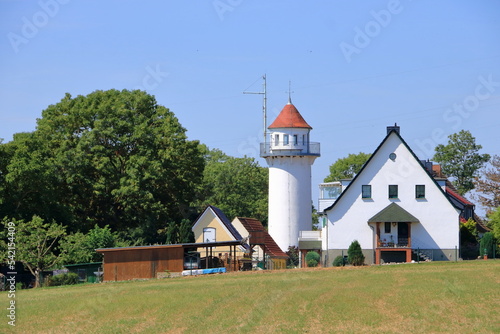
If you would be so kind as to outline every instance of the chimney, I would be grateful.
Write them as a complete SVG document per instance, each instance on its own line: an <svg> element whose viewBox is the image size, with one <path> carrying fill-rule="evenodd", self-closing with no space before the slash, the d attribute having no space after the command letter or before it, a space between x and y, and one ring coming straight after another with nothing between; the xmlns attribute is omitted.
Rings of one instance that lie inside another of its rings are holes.
<svg viewBox="0 0 500 334"><path fill-rule="evenodd" d="M388 134L392 131L394 131L398 133L399 135L400 131L400 127L396 124L398 123L395 123L394 126L387 126L387 134Z"/></svg>

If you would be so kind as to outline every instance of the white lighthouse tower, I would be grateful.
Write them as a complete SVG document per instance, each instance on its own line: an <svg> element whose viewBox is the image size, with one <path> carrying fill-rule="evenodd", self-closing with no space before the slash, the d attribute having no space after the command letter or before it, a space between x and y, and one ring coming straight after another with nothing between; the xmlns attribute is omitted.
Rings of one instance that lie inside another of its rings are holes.
<svg viewBox="0 0 500 334"><path fill-rule="evenodd" d="M269 134L268 141L261 144L261 157L265 158L269 168L269 198L268 219L269 233L283 251L287 251L289 246L298 246L299 231L310 231L312 227L311 167L316 158L320 156L320 144L310 142L310 132L312 128L304 119L289 98L288 102L274 121L268 128Z"/></svg>

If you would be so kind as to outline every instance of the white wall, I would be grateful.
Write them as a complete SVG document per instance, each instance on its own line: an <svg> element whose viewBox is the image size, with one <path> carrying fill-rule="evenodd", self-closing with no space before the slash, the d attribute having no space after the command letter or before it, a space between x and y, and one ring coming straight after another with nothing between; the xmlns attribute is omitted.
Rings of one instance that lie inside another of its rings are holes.
<svg viewBox="0 0 500 334"><path fill-rule="evenodd" d="M298 246L299 231L306 230L311 230L312 223L311 210L312 201L311 198L311 166L316 157L306 156L296 157L271 157L266 159L269 166L269 233L280 247L283 251L287 252L289 245Z"/></svg>
<svg viewBox="0 0 500 334"><path fill-rule="evenodd" d="M333 209L328 211L329 229L328 249L346 249L354 239L359 241L363 249L370 249L375 247L374 231L367 222L373 216L393 202L396 203L418 219L421 223L411 223L412 248L451 249L459 245L459 230L458 217L459 211L453 207L439 188L393 132L387 140L363 171L352 183L349 188L337 202ZM361 199L361 191L362 185L372 185L372 199ZM417 185L425 185L426 193L425 199L415 199L415 186ZM398 185L398 199L388 199L388 184ZM393 162L389 157L389 153L396 153L397 157Z"/></svg>

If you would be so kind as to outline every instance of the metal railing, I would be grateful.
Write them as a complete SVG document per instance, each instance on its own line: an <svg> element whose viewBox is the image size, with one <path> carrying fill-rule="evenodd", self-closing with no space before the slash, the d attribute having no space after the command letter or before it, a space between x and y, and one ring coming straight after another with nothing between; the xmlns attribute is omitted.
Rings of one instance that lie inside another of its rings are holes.
<svg viewBox="0 0 500 334"><path fill-rule="evenodd" d="M299 144L290 143L286 145L275 145L271 143L260 143L260 157L277 156L320 156L320 143L316 142L311 142L305 145Z"/></svg>
<svg viewBox="0 0 500 334"><path fill-rule="evenodd" d="M382 240L381 239L378 243L378 247L381 248L405 248L409 247L409 238L397 238L397 243L393 241L390 241L386 242Z"/></svg>

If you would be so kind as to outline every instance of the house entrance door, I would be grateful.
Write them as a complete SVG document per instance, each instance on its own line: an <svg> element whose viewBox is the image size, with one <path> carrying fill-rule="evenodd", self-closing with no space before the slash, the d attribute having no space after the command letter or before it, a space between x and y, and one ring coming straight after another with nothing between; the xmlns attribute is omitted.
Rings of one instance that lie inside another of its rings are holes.
<svg viewBox="0 0 500 334"><path fill-rule="evenodd" d="M398 225L398 246L408 246L409 232L408 226L409 224L405 222L399 222Z"/></svg>

